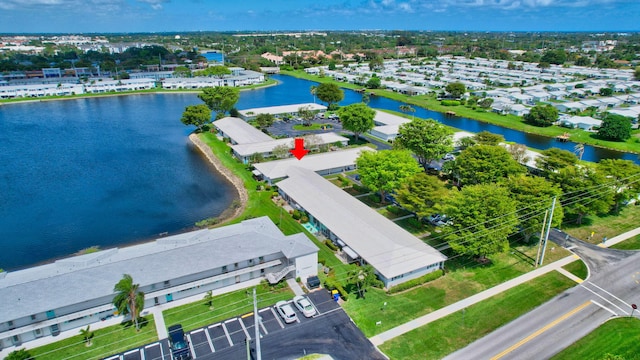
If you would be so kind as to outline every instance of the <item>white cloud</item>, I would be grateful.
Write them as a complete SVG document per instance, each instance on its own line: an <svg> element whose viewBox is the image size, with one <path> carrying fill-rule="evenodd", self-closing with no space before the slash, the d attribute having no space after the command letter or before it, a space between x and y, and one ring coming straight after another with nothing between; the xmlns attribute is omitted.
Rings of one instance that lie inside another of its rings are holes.
<svg viewBox="0 0 640 360"><path fill-rule="evenodd" d="M171 0L137 0L138 2L145 3L150 5L152 9L156 10L160 10L163 8L163 4L166 3L167 3Z"/></svg>

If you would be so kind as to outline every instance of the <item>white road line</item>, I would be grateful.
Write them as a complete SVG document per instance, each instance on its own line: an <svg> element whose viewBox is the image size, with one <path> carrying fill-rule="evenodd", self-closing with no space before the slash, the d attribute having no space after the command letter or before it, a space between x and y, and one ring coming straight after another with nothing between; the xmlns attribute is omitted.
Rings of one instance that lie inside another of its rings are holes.
<svg viewBox="0 0 640 360"><path fill-rule="evenodd" d="M617 316L617 313L616 313L610 309L599 303L594 300L590 300L592 303L613 314L613 316Z"/></svg>
<svg viewBox="0 0 640 360"><path fill-rule="evenodd" d="M610 301L594 291L584 286L584 283L583 283L581 284L580 284L583 288L595 295L599 297L605 301L609 303L618 309L623 313L625 313L625 311Z"/></svg>
<svg viewBox="0 0 640 360"><path fill-rule="evenodd" d="M240 319L239 322L243 331L245 334L246 338L250 340L252 339L247 330L244 323L243 319Z"/></svg>
<svg viewBox="0 0 640 360"><path fill-rule="evenodd" d="M232 346L234 345L231 339L227 328L226 327L225 323L226 323L229 321L226 321L226 322L222 324L221 325L224 332L226 336L230 346Z"/></svg>
<svg viewBox="0 0 640 360"><path fill-rule="evenodd" d="M212 342L212 340L208 331L205 331L205 335L207 339L207 341L210 347L211 351L211 352L215 352L214 346Z"/></svg>
<svg viewBox="0 0 640 360"><path fill-rule="evenodd" d="M193 355L193 359L196 359L197 355L196 357L195 349L194 349L192 340L189 333L187 334L186 335L188 339L188 342L190 350Z"/></svg>
<svg viewBox="0 0 640 360"><path fill-rule="evenodd" d="M282 328L284 328L284 326L281 321L280 322L279 316L275 310L273 309L275 308L270 308L276 320L281 327Z"/></svg>
<svg viewBox="0 0 640 360"><path fill-rule="evenodd" d="M608 294L622 303L628 306L628 308L631 308L631 305L619 298L613 294L602 288L592 282L590 282L588 283L596 287L604 292Z"/></svg>

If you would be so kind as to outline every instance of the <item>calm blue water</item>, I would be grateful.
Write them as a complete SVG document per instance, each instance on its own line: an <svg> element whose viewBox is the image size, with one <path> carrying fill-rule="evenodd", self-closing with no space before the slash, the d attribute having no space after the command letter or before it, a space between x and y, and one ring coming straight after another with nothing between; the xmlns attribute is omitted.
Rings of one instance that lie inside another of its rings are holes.
<svg viewBox="0 0 640 360"><path fill-rule="evenodd" d="M8 105L0 107L0 247L0 268L13 269L72 253L90 246L97 245L106 248L151 238L167 231L171 233L191 227L196 221L219 214L230 205L233 195L231 186L221 178L189 143L187 136L191 130L178 121L185 106L199 102L195 95L134 95L129 96Z"/></svg>
<svg viewBox="0 0 640 360"><path fill-rule="evenodd" d="M232 200L231 188L189 144L187 137L193 128L183 126L179 120L185 106L201 103L194 94L158 94L0 105L0 247L0 268L15 269L69 254L96 244L105 248L153 238L164 232L174 233L191 227L196 221L220 214ZM282 85L242 92L237 108L241 109L315 101L309 90L315 82L277 75ZM558 147L572 151L575 144L557 142L553 139L523 133L463 118L448 118L439 113L417 108L415 116L435 119L453 127L473 132L486 131L503 134L506 139L540 149ZM585 145L584 159L594 161L604 158L623 158L639 162L637 155L599 149ZM399 111L400 102L373 96L369 106ZM361 94L347 90L342 105L361 101Z"/></svg>
<svg viewBox="0 0 640 360"><path fill-rule="evenodd" d="M208 61L211 61L222 62L223 58L223 54L218 52L207 52L202 54Z"/></svg>

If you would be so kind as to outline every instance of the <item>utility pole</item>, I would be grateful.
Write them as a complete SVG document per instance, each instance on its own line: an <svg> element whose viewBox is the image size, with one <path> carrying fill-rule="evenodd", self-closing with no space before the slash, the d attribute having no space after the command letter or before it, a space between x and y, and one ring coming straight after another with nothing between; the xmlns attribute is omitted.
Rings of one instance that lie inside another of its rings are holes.
<svg viewBox="0 0 640 360"><path fill-rule="evenodd" d="M257 305L256 289L254 286L253 290L253 294L254 316L255 337L256 351L256 358L257 360L261 360L260 334L259 329L259 317Z"/></svg>
<svg viewBox="0 0 640 360"><path fill-rule="evenodd" d="M537 268L539 263L541 248L542 243L543 241L545 228L546 226L546 222L548 214L548 210L546 210L540 234L540 237L538 250L536 258L535 267Z"/></svg>
<svg viewBox="0 0 640 360"><path fill-rule="evenodd" d="M548 221L547 224L547 228L544 240L544 244L542 248L542 253L540 259L540 265L542 265L543 264L545 252L547 244L550 231L550 228L552 221L554 210L555 209L556 197L554 197L552 203Z"/></svg>

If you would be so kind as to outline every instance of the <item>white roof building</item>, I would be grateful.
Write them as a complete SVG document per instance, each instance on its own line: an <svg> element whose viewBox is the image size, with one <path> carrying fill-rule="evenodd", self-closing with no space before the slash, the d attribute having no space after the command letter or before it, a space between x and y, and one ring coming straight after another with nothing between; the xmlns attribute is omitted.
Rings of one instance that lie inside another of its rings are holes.
<svg viewBox="0 0 640 360"><path fill-rule="evenodd" d="M311 170L292 166L288 171L288 178L279 182L278 187L282 195L296 207L306 210L311 220L325 236L336 242L345 244L343 250L373 266L387 288L436 270L442 267L446 257L442 254L396 224L358 200L329 182Z"/></svg>
<svg viewBox="0 0 640 360"><path fill-rule="evenodd" d="M228 117L223 118L213 122L214 127L218 129L219 134L224 137L229 138L232 144L240 144L264 142L273 140L270 136L257 129L240 118Z"/></svg>
<svg viewBox="0 0 640 360"><path fill-rule="evenodd" d="M256 117L257 115L262 114L280 115L285 114L297 114L299 109L303 107L307 108L312 111L326 111L327 107L323 105L314 103L300 103L302 104L297 104L274 106L268 107L254 108L242 110L239 110L240 117L245 120L249 120Z"/></svg>

